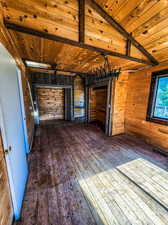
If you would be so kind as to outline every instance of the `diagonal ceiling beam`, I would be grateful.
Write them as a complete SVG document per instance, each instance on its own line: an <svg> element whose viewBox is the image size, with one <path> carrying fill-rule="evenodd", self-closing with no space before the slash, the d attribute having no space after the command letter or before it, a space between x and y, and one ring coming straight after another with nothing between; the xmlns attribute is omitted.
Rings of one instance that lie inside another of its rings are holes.
<svg viewBox="0 0 168 225"><path fill-rule="evenodd" d="M80 43L84 43L85 39L85 0L78 0L78 4L79 8L78 12L79 14L79 41Z"/></svg>
<svg viewBox="0 0 168 225"><path fill-rule="evenodd" d="M19 32L28 34L32 35L46 39L55 41L70 45L85 49L87 49L93 51L98 52L105 55L113 56L126 59L132 61L134 61L140 63L149 65L153 65L154 64L148 61L133 57L129 56L116 52L115 52L90 45L82 43L80 43L77 41L72 40L67 38L65 38L55 35L39 31L29 28L21 26L16 24L5 22L4 23L6 27L6 28L14 30Z"/></svg>
<svg viewBox="0 0 168 225"><path fill-rule="evenodd" d="M94 1L96 0L86 0L86 1L100 16L104 19L124 37L128 40L130 40L133 45L140 51L141 51L141 53L148 58L153 65L157 65L158 63L158 62L144 47L131 36L131 34L130 34L115 20L102 8Z"/></svg>

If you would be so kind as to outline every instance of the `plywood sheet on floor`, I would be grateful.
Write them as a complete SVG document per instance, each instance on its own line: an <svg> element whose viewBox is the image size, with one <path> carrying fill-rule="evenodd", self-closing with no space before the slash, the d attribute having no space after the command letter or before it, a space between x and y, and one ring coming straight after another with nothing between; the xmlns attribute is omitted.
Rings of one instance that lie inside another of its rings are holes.
<svg viewBox="0 0 168 225"><path fill-rule="evenodd" d="M152 164L145 160L141 159L136 160L128 163L119 167L119 171L120 171L139 186L150 195L160 203L168 209L168 172Z"/></svg>

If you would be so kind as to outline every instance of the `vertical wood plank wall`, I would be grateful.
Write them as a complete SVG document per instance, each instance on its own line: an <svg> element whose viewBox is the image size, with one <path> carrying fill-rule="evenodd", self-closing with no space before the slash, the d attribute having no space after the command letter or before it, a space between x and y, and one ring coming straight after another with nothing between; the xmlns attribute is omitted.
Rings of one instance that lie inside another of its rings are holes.
<svg viewBox="0 0 168 225"><path fill-rule="evenodd" d="M125 132L124 119L125 121L125 110L127 94L128 75L128 73L124 72L120 74L119 78L114 80L113 82L115 82L114 85L114 91L112 91L112 129L112 135L115 135L120 134Z"/></svg>
<svg viewBox="0 0 168 225"><path fill-rule="evenodd" d="M32 140L34 133L33 135L34 131L34 120L33 109L30 93L28 85L28 71L25 71L24 75L26 76L22 76L22 82L23 92L25 108L26 120L26 122L28 134L29 145L31 145Z"/></svg>
<svg viewBox="0 0 168 225"><path fill-rule="evenodd" d="M38 88L37 91L38 100L40 116L40 120L59 119L64 119L64 89L62 88Z"/></svg>
<svg viewBox="0 0 168 225"><path fill-rule="evenodd" d="M107 93L107 88L97 89L94 90L92 87L90 90L90 102L89 100L90 107L89 105L90 111L90 121L99 121L104 125L105 125L106 115L106 109Z"/></svg>
<svg viewBox="0 0 168 225"><path fill-rule="evenodd" d="M96 120L96 92L92 89L94 88L90 88L89 91L89 121L91 122Z"/></svg>
<svg viewBox="0 0 168 225"><path fill-rule="evenodd" d="M100 89L95 90L96 94L96 120L101 122L103 126L104 124L105 126L106 118L106 113L107 97L107 86L106 88Z"/></svg>
<svg viewBox="0 0 168 225"><path fill-rule="evenodd" d="M126 104L125 119L125 132L127 133L136 135L144 139L148 142L152 144L163 148L168 152L168 128L167 126L147 121L146 120L146 115L147 111L149 94L150 90L151 76L151 72L161 70L166 68L161 67L157 67L146 71L143 71L129 74L128 84L128 88Z"/></svg>
<svg viewBox="0 0 168 225"><path fill-rule="evenodd" d="M12 222L13 212L11 199L9 186L7 173L5 160L4 157L4 153L2 141L1 132L0 133L0 225L11 225Z"/></svg>
<svg viewBox="0 0 168 225"><path fill-rule="evenodd" d="M74 118L77 119L84 119L85 113L85 109L84 96L85 98L84 93L84 81L78 76L77 76L74 81Z"/></svg>

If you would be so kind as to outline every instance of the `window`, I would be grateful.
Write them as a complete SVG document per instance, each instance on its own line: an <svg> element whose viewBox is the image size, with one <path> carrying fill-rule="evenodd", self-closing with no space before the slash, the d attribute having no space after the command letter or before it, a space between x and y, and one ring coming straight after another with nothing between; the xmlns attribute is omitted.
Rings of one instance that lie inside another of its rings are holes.
<svg viewBox="0 0 168 225"><path fill-rule="evenodd" d="M154 72L152 75L151 87L149 101L147 117L147 121L148 120L159 123L168 125L168 70L162 70L164 71Z"/></svg>

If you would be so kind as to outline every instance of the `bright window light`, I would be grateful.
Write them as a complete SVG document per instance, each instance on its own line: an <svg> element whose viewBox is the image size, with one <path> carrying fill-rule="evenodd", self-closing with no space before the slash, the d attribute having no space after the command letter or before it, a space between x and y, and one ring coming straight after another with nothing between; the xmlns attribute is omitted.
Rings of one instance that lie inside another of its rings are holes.
<svg viewBox="0 0 168 225"><path fill-rule="evenodd" d="M25 61L27 66L30 67L38 68L42 68L46 69L50 68L50 65L44 63L40 63L31 61Z"/></svg>

